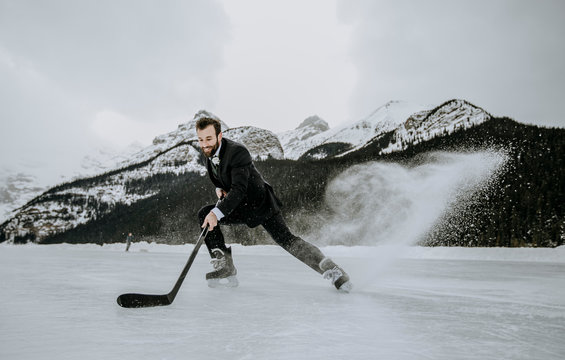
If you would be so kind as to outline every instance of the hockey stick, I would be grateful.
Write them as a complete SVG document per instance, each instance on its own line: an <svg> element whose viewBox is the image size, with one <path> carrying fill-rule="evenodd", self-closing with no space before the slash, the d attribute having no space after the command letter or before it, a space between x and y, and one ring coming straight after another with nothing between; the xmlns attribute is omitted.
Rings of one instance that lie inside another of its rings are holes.
<svg viewBox="0 0 565 360"><path fill-rule="evenodd" d="M176 283L173 288L168 294L160 295L141 294L129 293L120 295L117 299L117 303L124 308L134 308L149 307L170 305L174 300L201 246L208 231L208 226L201 233L189 258Z"/></svg>

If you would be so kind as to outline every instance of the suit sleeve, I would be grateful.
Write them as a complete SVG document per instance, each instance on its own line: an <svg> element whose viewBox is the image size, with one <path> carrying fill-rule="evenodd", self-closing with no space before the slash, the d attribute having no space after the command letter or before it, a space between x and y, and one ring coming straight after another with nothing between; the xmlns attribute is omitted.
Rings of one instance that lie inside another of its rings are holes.
<svg viewBox="0 0 565 360"><path fill-rule="evenodd" d="M231 169L230 173L231 179L231 188L228 193L228 194L224 199L217 207L225 216L229 215L247 196L247 188L249 183L250 173L250 169L252 162L251 156L246 148L242 147L237 147L234 152L229 162Z"/></svg>

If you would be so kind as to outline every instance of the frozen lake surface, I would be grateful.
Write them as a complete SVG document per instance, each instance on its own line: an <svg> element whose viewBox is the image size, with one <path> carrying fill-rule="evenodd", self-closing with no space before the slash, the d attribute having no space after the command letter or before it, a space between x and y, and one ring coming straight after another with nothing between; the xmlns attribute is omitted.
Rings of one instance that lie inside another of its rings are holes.
<svg viewBox="0 0 565 360"><path fill-rule="evenodd" d="M337 293L326 280L275 246L234 247L234 258L239 271L240 287L232 289L209 289L203 275L211 269L208 256L202 248L173 305L165 307L138 309L123 309L116 304L116 296L128 292L163 294L171 290L193 246L168 246L136 243L128 254L121 245L0 246L0 359L335 359L565 359L565 249L474 249L446 248L328 247L322 249L350 273L356 289L350 294Z"/></svg>

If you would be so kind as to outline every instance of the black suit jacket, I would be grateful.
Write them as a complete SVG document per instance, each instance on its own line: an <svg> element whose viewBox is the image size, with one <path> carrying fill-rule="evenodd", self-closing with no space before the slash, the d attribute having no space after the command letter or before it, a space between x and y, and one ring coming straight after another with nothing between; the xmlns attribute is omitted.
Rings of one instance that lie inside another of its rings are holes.
<svg viewBox="0 0 565 360"><path fill-rule="evenodd" d="M218 176L214 175L210 158L206 158L206 164L209 176L216 187L224 189L228 194L217 206L224 216L240 219L250 227L255 227L261 224L271 217L279 212L282 205L274 193L273 189L263 178L254 165L250 153L244 145L223 137L219 155Z"/></svg>

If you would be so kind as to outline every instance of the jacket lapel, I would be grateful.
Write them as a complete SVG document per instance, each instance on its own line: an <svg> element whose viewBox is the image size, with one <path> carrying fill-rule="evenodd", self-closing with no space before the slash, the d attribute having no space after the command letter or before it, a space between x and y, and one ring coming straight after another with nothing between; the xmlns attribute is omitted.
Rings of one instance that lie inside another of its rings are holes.
<svg viewBox="0 0 565 360"><path fill-rule="evenodd" d="M226 167L223 161L222 160L224 159L224 155L228 146L228 140L223 138L221 142L223 142L222 143L220 150L218 158L219 156L220 161L219 165L215 167L216 172L215 170L214 172L214 166L211 161L211 159L208 159L208 164L209 170L214 177L221 183L223 187L225 187L225 183L222 179L222 175Z"/></svg>

